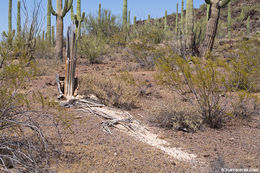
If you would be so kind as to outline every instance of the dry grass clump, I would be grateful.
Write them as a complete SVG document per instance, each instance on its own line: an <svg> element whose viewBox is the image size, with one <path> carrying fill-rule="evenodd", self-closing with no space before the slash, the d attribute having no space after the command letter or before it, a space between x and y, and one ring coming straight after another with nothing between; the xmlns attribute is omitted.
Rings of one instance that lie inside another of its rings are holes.
<svg viewBox="0 0 260 173"><path fill-rule="evenodd" d="M123 108L128 110L132 108L136 107L137 99L138 95L138 91L134 84L134 83L131 82L132 80L125 79L120 77L110 77L104 76L97 74L89 74L83 77L82 77L80 85L80 94L87 96L91 94L92 94L98 97L101 101L103 103L107 105L112 106L119 108Z"/></svg>
<svg viewBox="0 0 260 173"><path fill-rule="evenodd" d="M195 132L200 129L200 128L202 124L202 118L196 112L188 111L192 109L190 108L185 110L185 109L178 110L174 107L177 107L169 104L164 104L154 108L151 112L152 117L150 120L150 122L160 127L168 129L172 129L177 131L182 130L180 131L191 132Z"/></svg>

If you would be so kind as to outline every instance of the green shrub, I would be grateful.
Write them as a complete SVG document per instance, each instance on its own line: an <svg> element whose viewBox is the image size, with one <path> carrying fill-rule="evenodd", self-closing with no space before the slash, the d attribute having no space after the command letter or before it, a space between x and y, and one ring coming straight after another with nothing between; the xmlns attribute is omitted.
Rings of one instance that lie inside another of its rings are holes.
<svg viewBox="0 0 260 173"><path fill-rule="evenodd" d="M260 40L248 40L250 41L245 41L240 44L237 46L238 50L239 51L235 53L235 57L231 58L232 68L232 77L233 87L236 89L244 90L252 92L259 90L259 88L257 88L260 83L260 75L259 77L260 71L260 50L259 46L255 46L260 44Z"/></svg>
<svg viewBox="0 0 260 173"><path fill-rule="evenodd" d="M230 99L229 95L230 87L228 76L228 69L226 64L215 61L209 59L204 61L198 58L192 58L192 63L188 62L182 58L177 55L173 57L165 57L158 60L157 66L158 72L156 77L161 83L166 85L170 87L180 95L184 101L196 106L198 111L202 115L204 123L208 124L211 128L217 128L221 127L223 121L223 117L226 112L226 101ZM224 98L221 96L224 95Z"/></svg>
<svg viewBox="0 0 260 173"><path fill-rule="evenodd" d="M92 63L100 63L101 61L101 60L97 58L99 58L103 55L107 53L107 47L103 39L101 39L98 37L94 36L84 35L81 39L78 45L78 52L80 57L83 57L89 59L89 62Z"/></svg>

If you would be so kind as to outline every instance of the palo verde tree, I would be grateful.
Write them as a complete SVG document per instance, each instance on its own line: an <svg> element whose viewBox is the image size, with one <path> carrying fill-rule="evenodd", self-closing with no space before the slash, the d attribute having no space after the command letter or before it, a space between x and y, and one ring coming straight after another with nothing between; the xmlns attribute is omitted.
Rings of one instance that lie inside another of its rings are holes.
<svg viewBox="0 0 260 173"><path fill-rule="evenodd" d="M220 11L222 7L223 8L231 1L229 0L205 0L206 3L210 5L209 13L209 17L207 25L207 27L205 35L205 39L200 49L200 54L201 56L205 56L207 52L213 51L212 50L213 46L215 37L216 35L218 23L220 15Z"/></svg>
<svg viewBox="0 0 260 173"><path fill-rule="evenodd" d="M56 58L58 58L61 60L63 60L63 19L68 12L71 8L72 6L73 0L65 0L64 6L62 9L62 0L56 0L56 6L57 10L55 12L52 6L52 0L47 0L49 1L48 5L49 4L52 15L56 16L56 48L55 46L56 52Z"/></svg>
<svg viewBox="0 0 260 173"><path fill-rule="evenodd" d="M73 6L71 8L71 20L74 21L72 22L76 24L76 32L77 38L79 38L81 34L81 25L85 17L85 13L84 11L81 15L81 0L77 0L77 12L76 16L74 13Z"/></svg>

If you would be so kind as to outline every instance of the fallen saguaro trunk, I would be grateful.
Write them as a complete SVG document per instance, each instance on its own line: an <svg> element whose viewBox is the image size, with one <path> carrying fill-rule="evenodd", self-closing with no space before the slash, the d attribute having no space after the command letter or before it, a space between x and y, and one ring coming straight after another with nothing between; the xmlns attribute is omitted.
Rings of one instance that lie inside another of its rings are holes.
<svg viewBox="0 0 260 173"><path fill-rule="evenodd" d="M64 97L65 99L69 100L74 98L77 94L75 91L78 86L78 81L76 77L75 79L76 64L77 56L76 52L77 48L77 44L76 33L75 25L70 25L72 26L68 27L66 45L66 51L65 78L64 77L60 77L57 73L56 76L56 80L58 88L59 94L59 99Z"/></svg>

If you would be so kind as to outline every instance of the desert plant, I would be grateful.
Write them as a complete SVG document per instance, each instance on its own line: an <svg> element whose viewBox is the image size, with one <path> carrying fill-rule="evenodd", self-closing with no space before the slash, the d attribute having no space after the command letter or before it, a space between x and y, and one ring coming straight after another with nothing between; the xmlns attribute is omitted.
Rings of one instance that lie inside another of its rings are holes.
<svg viewBox="0 0 260 173"><path fill-rule="evenodd" d="M81 35L81 25L85 17L85 13L84 11L81 15L81 0L77 0L77 12L76 16L74 13L73 6L72 4L71 11L71 20L74 21L72 22L76 24L76 29L78 30L76 32L78 39Z"/></svg>
<svg viewBox="0 0 260 173"><path fill-rule="evenodd" d="M89 35L86 35L82 36L79 46L78 45L79 56L82 57L89 59L89 62L93 64L94 63L100 63L101 61L100 59L102 55L106 54L108 52L106 48L106 44L104 40L102 38L94 36Z"/></svg>
<svg viewBox="0 0 260 173"><path fill-rule="evenodd" d="M21 4L20 0L18 0L17 3L17 37L20 38L21 34L21 18L20 14Z"/></svg>
<svg viewBox="0 0 260 173"><path fill-rule="evenodd" d="M98 22L100 25L101 21L101 9L102 11L101 7L101 3L99 3L98 17Z"/></svg>
<svg viewBox="0 0 260 173"><path fill-rule="evenodd" d="M164 30L167 30L168 27L167 22L167 10L165 11L164 24Z"/></svg>
<svg viewBox="0 0 260 173"><path fill-rule="evenodd" d="M178 29L179 31L178 26L178 14L179 16L178 11L178 2L176 5L176 18L175 29L175 33L177 36L178 33Z"/></svg>
<svg viewBox="0 0 260 173"><path fill-rule="evenodd" d="M48 0L49 7L51 11L52 15L56 16L56 51L56 58L62 60L63 60L63 19L71 8L73 1L74 0L65 0L64 6L62 9L62 0L56 0L57 6L56 4L57 11L54 11L52 4L52 0Z"/></svg>
<svg viewBox="0 0 260 173"><path fill-rule="evenodd" d="M53 48L55 45L55 26L52 26L52 32L51 36L52 44Z"/></svg>
<svg viewBox="0 0 260 173"><path fill-rule="evenodd" d="M185 32L186 48L186 54L189 55L194 55L194 35L193 31L194 25L194 21L193 4L193 0L187 0L186 9L186 21Z"/></svg>
<svg viewBox="0 0 260 173"><path fill-rule="evenodd" d="M128 13L127 6L127 0L124 0L123 3L123 16L122 14L123 18L123 29L126 30L127 28L127 11Z"/></svg>
<svg viewBox="0 0 260 173"><path fill-rule="evenodd" d="M207 25L206 33L205 34L205 38L203 43L201 46L200 50L200 54L201 56L205 56L208 52L211 52L213 47L214 41L216 35L218 24L220 13L220 9L225 7L227 3L229 3L230 0L219 0L215 1L211 0L205 0L206 3L210 5L210 13Z"/></svg>
<svg viewBox="0 0 260 173"><path fill-rule="evenodd" d="M51 36L52 38L51 32L52 34L51 27L51 4L48 4L52 2L50 1L48 1L47 12L47 40L50 46L51 44Z"/></svg>
<svg viewBox="0 0 260 173"><path fill-rule="evenodd" d="M191 112L191 108L182 109L178 110L178 106L165 103L166 104L161 105L157 107L157 106L152 109L150 114L153 116L148 120L152 123L162 128L171 129L176 130L174 131L194 132L198 131L202 125L202 120L200 116L195 112Z"/></svg>
<svg viewBox="0 0 260 173"><path fill-rule="evenodd" d="M80 93L81 93L87 96L91 94L93 94L100 99L101 102L107 105L114 106L119 108L123 108L128 110L135 107L136 105L138 93L136 89L132 84L127 81L126 81L119 77L116 78L103 76L102 75L92 74L93 75L88 75L82 78L81 83L81 89Z"/></svg>
<svg viewBox="0 0 260 173"><path fill-rule="evenodd" d="M129 9L128 14L127 27L129 30L130 28L130 11Z"/></svg>
<svg viewBox="0 0 260 173"><path fill-rule="evenodd" d="M193 65L190 65L187 61L180 57L176 55L175 57L162 58L158 60L157 66L158 70L157 78L161 83L171 87L175 91L181 96L183 100L189 103L193 106L195 105L202 116L203 122L213 128L217 128L221 127L223 118L226 112L227 108L227 103L230 98L228 95L228 91L230 91L230 86L228 76L228 70L227 65L223 62L219 62L211 60L207 60L203 61L198 58L192 58ZM225 99L220 98L222 94L225 95Z"/></svg>
<svg viewBox="0 0 260 173"><path fill-rule="evenodd" d="M181 19L180 26L181 34L184 34L184 0L182 0L181 13Z"/></svg>

